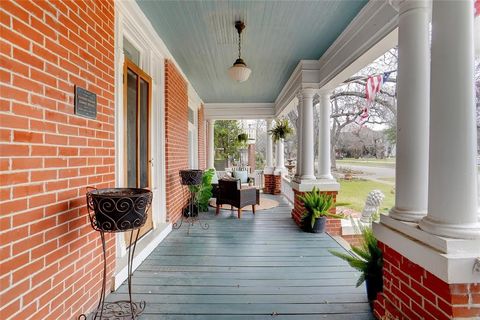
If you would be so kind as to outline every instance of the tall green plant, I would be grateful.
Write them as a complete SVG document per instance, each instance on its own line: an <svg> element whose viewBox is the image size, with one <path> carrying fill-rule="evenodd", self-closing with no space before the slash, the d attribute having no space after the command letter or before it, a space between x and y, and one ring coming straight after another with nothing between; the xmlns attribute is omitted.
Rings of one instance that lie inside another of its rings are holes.
<svg viewBox="0 0 480 320"><path fill-rule="evenodd" d="M302 218L302 222L304 225L309 222L311 223L311 227L313 228L316 220L317 219L324 216L328 217L337 218L344 218L344 216L342 215L330 213L329 211L333 206L334 203L333 196L328 194L322 193L315 187L309 192L307 192L303 195L299 196L299 198L303 203L306 210Z"/></svg>
<svg viewBox="0 0 480 320"><path fill-rule="evenodd" d="M329 250L330 253L346 261L352 267L361 272L361 274L356 284L357 287L361 285L366 279L378 279L382 277L383 261L383 255L381 250L378 246L377 240L373 233L372 227L364 225L360 223L355 223L352 219L352 224L357 232L361 232L363 240L362 246L352 246L351 249L353 251L354 255L344 253L332 250Z"/></svg>
<svg viewBox="0 0 480 320"><path fill-rule="evenodd" d="M282 139L286 138L293 133L293 130L289 123L288 119L280 119L282 120L277 120L275 126L270 130L268 132L272 137L273 141L276 142Z"/></svg>
<svg viewBox="0 0 480 320"><path fill-rule="evenodd" d="M190 186L190 190L196 193L196 196L194 200L197 205L200 212L207 212L208 210L209 201L212 196L212 179L215 173L215 169L207 169L203 174L202 179L202 183L197 186Z"/></svg>
<svg viewBox="0 0 480 320"><path fill-rule="evenodd" d="M240 126L238 121L234 120L216 120L214 128L214 145L217 151L216 156L220 159L227 159L231 157L235 158L239 158L239 149L243 144L238 140L238 136L243 133L243 129Z"/></svg>

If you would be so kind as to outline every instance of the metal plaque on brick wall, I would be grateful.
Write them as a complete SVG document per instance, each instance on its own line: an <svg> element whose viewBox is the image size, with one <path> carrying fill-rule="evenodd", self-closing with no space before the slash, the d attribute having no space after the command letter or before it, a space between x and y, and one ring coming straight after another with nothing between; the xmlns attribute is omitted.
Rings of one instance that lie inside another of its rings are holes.
<svg viewBox="0 0 480 320"><path fill-rule="evenodd" d="M97 111L97 99L96 94L80 87L75 86L75 99L74 104L75 114L81 116L93 119L96 119Z"/></svg>

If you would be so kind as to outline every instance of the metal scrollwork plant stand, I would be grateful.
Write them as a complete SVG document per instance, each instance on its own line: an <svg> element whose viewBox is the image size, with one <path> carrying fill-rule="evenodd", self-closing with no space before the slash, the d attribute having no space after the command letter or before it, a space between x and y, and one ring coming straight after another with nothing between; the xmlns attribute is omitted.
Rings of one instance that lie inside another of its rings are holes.
<svg viewBox="0 0 480 320"><path fill-rule="evenodd" d="M189 234L190 229L196 221L203 230L207 230L209 226L206 222L202 223L202 222L199 218L199 211L197 205L197 214L195 215L195 202L197 192L195 187L202 183L203 171L199 170L192 169L190 170L180 170L181 183L183 186L187 186L189 191L189 202L187 208L183 208L189 211L185 212L182 209L181 219L179 222L175 222L172 227L174 229L179 229L182 225L184 221L188 223L188 227L187 234Z"/></svg>
<svg viewBox="0 0 480 320"><path fill-rule="evenodd" d="M92 228L100 233L102 243L103 255L103 276L102 287L99 300L97 307L88 318L84 313L77 318L80 320L113 319L117 320L128 319L136 319L144 310L146 305L145 301L136 302L132 301L132 284L133 262L137 242L141 227L145 224L152 201L152 192L145 189L125 188L103 189L87 188L87 208ZM116 233L119 232L130 232L128 252L128 260L127 264L128 274L127 278L129 299L125 300L110 302L105 301L107 270L107 263L105 233Z"/></svg>

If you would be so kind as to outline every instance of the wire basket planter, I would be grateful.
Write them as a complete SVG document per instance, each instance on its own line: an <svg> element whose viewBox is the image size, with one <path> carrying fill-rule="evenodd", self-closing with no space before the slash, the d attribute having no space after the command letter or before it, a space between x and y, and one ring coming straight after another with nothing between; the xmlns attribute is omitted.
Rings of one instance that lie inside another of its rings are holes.
<svg viewBox="0 0 480 320"><path fill-rule="evenodd" d="M182 225L184 221L188 224L188 229L187 234L189 234L190 228L197 221L201 228L205 230L209 228L209 226L206 222L202 223L202 222L199 218L199 212L197 202L196 200L197 190L198 189L194 188L202 183L203 174L203 170L193 169L186 170L180 170L179 173L181 179L181 183L183 186L187 186L189 193L189 199L188 203L186 207L182 208L181 220L179 222L175 222L172 227L174 229L179 229Z"/></svg>
<svg viewBox="0 0 480 320"><path fill-rule="evenodd" d="M92 313L90 319L113 319L117 320L126 319L136 319L144 310L146 305L145 301L135 302L132 301L131 283L133 270L133 260L140 229L145 224L152 201L153 195L150 190L135 188L120 188L98 189L88 187L86 192L88 215L93 229L100 232L103 252L103 276L102 289L97 307ZM130 232L128 252L128 274L127 278L129 299L120 301L110 302L105 302L106 281L107 273L106 250L105 233L116 233L118 232ZM86 314L81 314L78 319L89 319Z"/></svg>

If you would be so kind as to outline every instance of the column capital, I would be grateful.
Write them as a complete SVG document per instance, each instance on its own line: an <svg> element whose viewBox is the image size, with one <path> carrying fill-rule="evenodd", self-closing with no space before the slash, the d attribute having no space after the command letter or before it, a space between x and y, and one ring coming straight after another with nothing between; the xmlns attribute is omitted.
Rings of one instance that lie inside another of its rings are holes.
<svg viewBox="0 0 480 320"><path fill-rule="evenodd" d="M305 99L313 99L314 95L316 94L317 90L312 88L302 88L297 91L296 95L300 102L301 101Z"/></svg>
<svg viewBox="0 0 480 320"><path fill-rule="evenodd" d="M431 8L431 0L389 0L389 2L390 6L394 8L400 15L408 11L415 9L427 9Z"/></svg>

